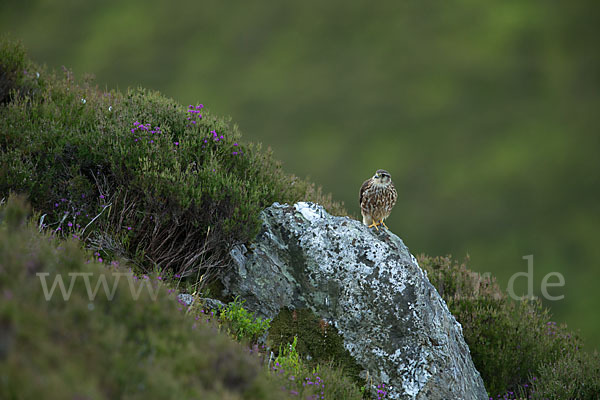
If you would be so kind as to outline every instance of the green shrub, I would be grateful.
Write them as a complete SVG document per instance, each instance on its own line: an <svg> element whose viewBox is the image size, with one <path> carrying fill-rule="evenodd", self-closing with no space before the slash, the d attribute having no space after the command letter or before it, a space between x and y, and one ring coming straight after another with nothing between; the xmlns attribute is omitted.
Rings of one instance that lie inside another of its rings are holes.
<svg viewBox="0 0 600 400"><path fill-rule="evenodd" d="M239 341L244 342L255 342L261 337L265 335L270 326L270 320L256 317L247 311L243 306L244 301L236 297L234 301L230 303L220 311L219 316L220 320L227 325L227 329L231 335Z"/></svg>
<svg viewBox="0 0 600 400"><path fill-rule="evenodd" d="M115 272L126 273L124 268L99 264L81 250L79 242L72 240L57 240L48 235L37 233L37 226L25 223L28 210L12 197L8 204L0 208L0 328L0 399L64 399L68 398L125 399L149 398L160 399L186 398L219 399L279 399L288 397L255 356L223 334L216 332L211 325L195 322L189 315L177 311L177 304L160 281L151 276L139 279L154 290L155 296L148 290L142 289L137 298L132 294L130 284L138 291L138 283L123 277L117 282ZM116 288L112 299L101 289L91 301L82 276L74 279L71 294L64 299L59 286L50 292L54 279L61 275L69 291L70 273L88 273L92 291L96 282L105 277L109 289ZM46 274L48 297L44 292L39 273Z"/></svg>
<svg viewBox="0 0 600 400"><path fill-rule="evenodd" d="M232 245L250 240L259 230L259 212L276 201L292 203L301 200L319 201L335 214L344 213L343 208L308 182L284 173L280 164L258 145L244 143L237 127L228 120L214 116L201 105L184 107L154 92L138 89L129 90L125 93L100 91L89 76L77 83L71 71L65 69L60 73L43 74L43 91L33 99L20 96L0 108L0 195L5 196L11 191L26 194L35 209L44 214L44 225L60 234L74 234L99 250L129 258L145 269L169 269L184 276L204 276L205 281L228 262L226 254ZM21 68L22 49L13 57L2 52L2 62ZM200 265L213 267L199 272Z"/></svg>
<svg viewBox="0 0 600 400"><path fill-rule="evenodd" d="M564 325L558 325L550 319L550 314L541 304L540 300L518 302L510 300L500 289L494 279L479 274L468 269L465 264L454 261L449 257L439 257L433 258L422 255L418 258L420 266L427 271L430 280L447 303L451 312L462 325L464 337L469 347L474 364L481 374L490 395L494 397L499 394L514 393L532 394L532 386L538 386L537 393L555 393L542 388L565 385L568 374L562 377L558 370L571 370L571 373L580 373L578 382L585 381L589 386L598 385L597 365L593 366L592 359L583 355L581 340ZM548 398L572 398L570 397L555 397L549 394Z"/></svg>

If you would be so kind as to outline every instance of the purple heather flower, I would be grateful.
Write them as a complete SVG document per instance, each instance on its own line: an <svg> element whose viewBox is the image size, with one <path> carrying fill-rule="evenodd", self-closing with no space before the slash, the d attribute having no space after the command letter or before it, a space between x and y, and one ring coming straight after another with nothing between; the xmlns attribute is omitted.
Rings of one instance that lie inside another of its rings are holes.
<svg viewBox="0 0 600 400"><path fill-rule="evenodd" d="M57 203L55 203L55 207L58 207L60 205Z"/></svg>
<svg viewBox="0 0 600 400"><path fill-rule="evenodd" d="M103 260L100 256L98 259L98 262L102 263L103 261Z"/></svg>
<svg viewBox="0 0 600 400"><path fill-rule="evenodd" d="M174 145L177 146L179 145L179 142L174 142Z"/></svg>
<svg viewBox="0 0 600 400"><path fill-rule="evenodd" d="M192 124L195 124L197 122L195 121L191 121Z"/></svg>
<svg viewBox="0 0 600 400"><path fill-rule="evenodd" d="M182 276L179 274L175 274L174 276L175 278L179 278Z"/></svg>
<svg viewBox="0 0 600 400"><path fill-rule="evenodd" d="M238 143L234 143L234 146L238 146Z"/></svg>
<svg viewBox="0 0 600 400"><path fill-rule="evenodd" d="M70 222L69 221L67 225L69 226L67 227L71 227L74 225Z"/></svg>
<svg viewBox="0 0 600 400"><path fill-rule="evenodd" d="M221 134L220 139L224 139L224 136L222 135Z"/></svg>
<svg viewBox="0 0 600 400"><path fill-rule="evenodd" d="M133 227L129 226L128 225L127 230L131 231L129 230L132 230L132 228Z"/></svg>
<svg viewBox="0 0 600 400"><path fill-rule="evenodd" d="M235 151L232 152L233 155L237 155L239 153Z"/></svg>
<svg viewBox="0 0 600 400"><path fill-rule="evenodd" d="M196 107L196 108L200 109L203 108L203 105L201 104Z"/></svg>
<svg viewBox="0 0 600 400"><path fill-rule="evenodd" d="M101 194L99 197L100 199L104 199L105 197L105 196Z"/></svg>

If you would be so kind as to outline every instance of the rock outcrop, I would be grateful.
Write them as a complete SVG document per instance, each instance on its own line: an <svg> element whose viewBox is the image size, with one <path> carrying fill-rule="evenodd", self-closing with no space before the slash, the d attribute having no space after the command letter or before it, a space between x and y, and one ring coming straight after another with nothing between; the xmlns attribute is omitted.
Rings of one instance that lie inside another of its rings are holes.
<svg viewBox="0 0 600 400"><path fill-rule="evenodd" d="M469 350L463 338L461 326L450 313L445 303L400 238L385 229L371 230L359 222L348 218L331 216L321 206L311 203L298 203L294 206L275 204L262 212L262 230L251 245L235 247L231 253L235 266L223 282L228 292L246 299L245 307L263 317L274 318L282 308L308 308L336 327L343 339L344 346L373 381L374 385L385 383L391 399L487 399L483 382L471 359Z"/></svg>

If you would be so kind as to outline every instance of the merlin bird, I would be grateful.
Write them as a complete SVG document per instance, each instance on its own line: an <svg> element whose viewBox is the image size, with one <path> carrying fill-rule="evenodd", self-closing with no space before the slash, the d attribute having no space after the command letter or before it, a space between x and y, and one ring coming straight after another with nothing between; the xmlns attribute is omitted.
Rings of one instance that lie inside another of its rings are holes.
<svg viewBox="0 0 600 400"><path fill-rule="evenodd" d="M374 176L363 183L360 189L359 201L363 218L363 223L370 228L374 227L378 230L377 226L382 225L386 227L384 220L390 215L391 211L397 200L397 193L392 181L391 176L386 170L378 169Z"/></svg>

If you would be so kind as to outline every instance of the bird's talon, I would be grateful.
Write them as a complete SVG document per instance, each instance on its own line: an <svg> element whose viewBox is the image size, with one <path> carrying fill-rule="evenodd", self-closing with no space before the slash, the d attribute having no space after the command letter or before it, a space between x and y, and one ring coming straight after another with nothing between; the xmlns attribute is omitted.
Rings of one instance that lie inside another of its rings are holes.
<svg viewBox="0 0 600 400"><path fill-rule="evenodd" d="M370 228L375 227L377 231L379 230L377 226L378 224L378 223L374 221L371 225L368 226L368 228Z"/></svg>

